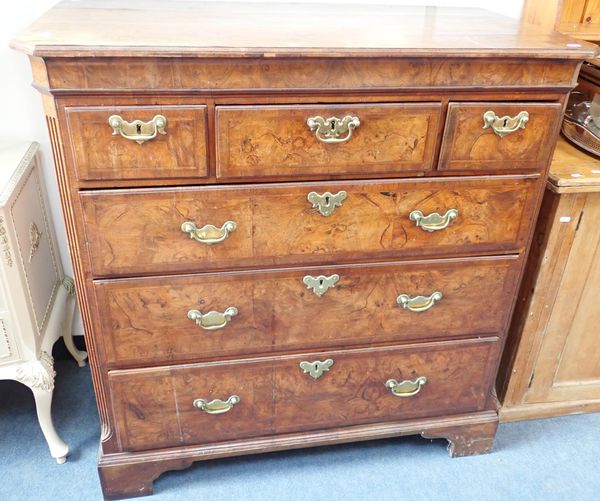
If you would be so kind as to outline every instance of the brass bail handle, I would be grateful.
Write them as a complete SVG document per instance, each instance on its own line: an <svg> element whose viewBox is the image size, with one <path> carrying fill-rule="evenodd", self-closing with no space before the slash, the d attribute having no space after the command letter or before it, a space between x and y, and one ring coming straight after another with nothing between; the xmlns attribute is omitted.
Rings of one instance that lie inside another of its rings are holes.
<svg viewBox="0 0 600 501"><path fill-rule="evenodd" d="M404 380L400 382L394 379L390 379L385 382L385 387L389 389L394 396L403 398L415 396L420 392L422 388L427 382L427 378L425 376L421 376L413 380Z"/></svg>
<svg viewBox="0 0 600 501"><path fill-rule="evenodd" d="M201 312L194 309L187 312L187 318L195 322L197 326L201 327L202 329L211 331L221 329L227 326L234 316L238 315L238 309L232 306L227 308L224 312L210 311L204 314Z"/></svg>
<svg viewBox="0 0 600 501"><path fill-rule="evenodd" d="M501 138L525 128L525 126L529 120L529 113L526 111L521 111L515 117L506 116L500 117L493 111L486 111L483 115L483 123L484 121L483 129L491 128L495 134Z"/></svg>
<svg viewBox="0 0 600 501"><path fill-rule="evenodd" d="M242 400L238 395L232 395L226 400L216 399L209 401L205 399L200 398L193 400L193 406L198 409L208 414L215 415L223 414L228 412L237 404Z"/></svg>
<svg viewBox="0 0 600 501"><path fill-rule="evenodd" d="M409 215L409 219L414 222L416 226L428 232L433 232L442 230L448 227L450 223L458 217L459 213L457 209L451 208L443 215L438 214L440 213L435 212L425 216L421 210L413 210Z"/></svg>
<svg viewBox="0 0 600 501"><path fill-rule="evenodd" d="M327 144L333 144L346 142L351 139L353 130L360 125L360 119L356 116L347 115L340 119L336 117L325 118L317 115L313 117L309 117L306 122L310 130L314 132L317 140Z"/></svg>
<svg viewBox="0 0 600 501"><path fill-rule="evenodd" d="M436 291L428 296L423 296L421 295L413 297L406 294L402 294L397 297L397 303L405 309L414 312L423 312L428 310L434 306L439 301L443 298L443 293Z"/></svg>
<svg viewBox="0 0 600 501"><path fill-rule="evenodd" d="M207 224L199 229L193 221L186 221L181 226L181 231L188 234L191 239L206 245L213 245L222 242L230 236L230 234L236 230L237 224L233 221L227 221L219 228L211 224Z"/></svg>
<svg viewBox="0 0 600 501"><path fill-rule="evenodd" d="M134 141L141 145L146 142L156 138L158 134L166 135L166 131L167 119L162 115L156 114L150 121L146 122L139 120L135 120L131 122L126 121L119 115L113 115L109 117L108 122L113 131L112 135L119 135L128 140Z"/></svg>

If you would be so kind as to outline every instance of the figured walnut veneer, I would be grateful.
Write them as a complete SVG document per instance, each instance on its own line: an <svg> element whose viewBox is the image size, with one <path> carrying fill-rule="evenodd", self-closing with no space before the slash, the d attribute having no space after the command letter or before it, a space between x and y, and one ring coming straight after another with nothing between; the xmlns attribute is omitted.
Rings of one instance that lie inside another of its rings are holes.
<svg viewBox="0 0 600 501"><path fill-rule="evenodd" d="M516 89L524 87L553 88L572 88L573 75L578 63L574 61L554 60L529 61L527 65L521 65L518 59L499 61L493 58L484 58L468 61L458 58L410 58L399 60L387 58L346 58L333 61L329 58L293 58L275 59L269 58L203 59L185 58L174 60L156 58L115 57L96 59L82 58L75 60L68 58L47 59L48 85L59 93L80 90L100 92L131 89L158 92L191 90L201 92L268 92L273 90L318 91L358 90L372 91L405 88L450 88L495 86Z"/></svg>
<svg viewBox="0 0 600 501"><path fill-rule="evenodd" d="M559 126L560 115L581 60L595 55L595 49L556 34L541 33L485 11L320 5L319 17L294 5L238 5L234 8L195 2L131 1L126 9L87 0L61 3L12 43L31 57L35 86L41 91L48 121L102 427L99 469L105 498L150 494L153 481L165 470L183 468L198 460L409 434L448 438L453 457L490 451L498 422L494 382ZM306 125L309 117L356 116L361 122L347 142L324 145ZM166 134L140 144L114 134L107 118L116 114L128 121L150 121L157 113L166 117ZM482 122L486 110L501 116L529 112L527 127L501 138ZM216 245L205 245L181 230L183 222L219 227L234 220L236 229ZM308 193L343 192L347 197L326 217L308 199ZM411 212L448 214L453 208L459 216L431 232L419 227ZM216 330L205 330L187 316L190 309L219 318L231 306L237 312ZM415 381L423 375L428 381L411 397L394 396L385 381ZM411 312L397 296L430 297L435 291L443 294L427 311ZM235 395L228 413L208 415L194 401L226 400ZM321 297L306 287L305 276L339 278ZM333 361L318 379L299 366L329 359Z"/></svg>
<svg viewBox="0 0 600 501"><path fill-rule="evenodd" d="M140 279L95 281L95 295L103 314L100 321L107 361L115 366L132 366L142 360L154 363L167 363L237 355L355 345L367 342L394 342L415 341L463 336L464 332L487 334L502 331L506 326L508 312L506 308L493 308L489 306L511 302L520 264L514 255L504 257L338 266L244 273L238 272ZM222 311L234 305L239 312L222 331L205 332L184 315L191 307L204 311ZM443 299L435 305L435 315L419 315L399 307L396 300L400 294L429 294L436 290L443 291ZM320 298L303 284L303 276L334 275L340 276L338 282ZM340 332L338 326L341 318L346 320L346 327Z"/></svg>
<svg viewBox="0 0 600 501"><path fill-rule="evenodd" d="M206 105L180 105L150 106L96 106L66 107L65 111L78 179L85 180L105 180L204 177L208 176L208 158L206 111ZM157 136L156 140L147 142L142 148L134 141L125 140L119 135L107 135L107 116L117 115L130 122L135 120L149 121L158 114L168 116L166 134Z"/></svg>
<svg viewBox="0 0 600 501"><path fill-rule="evenodd" d="M494 338L436 344L310 353L272 358L249 359L236 362L216 362L167 368L112 371L108 379L117 402L115 409L118 436L124 450L131 451L224 441L263 435L323 429L346 425L349 420L355 425L368 423L483 410L487 400L485 382L490 363L498 348ZM199 397L209 400L228 396L233 386L241 400L232 411L219 417L200 413L187 402ZM387 379L413 379L426 373L428 378L421 399L398 398L384 385ZM298 366L300 360L335 359L333 368L317 380L310 379Z"/></svg>
<svg viewBox="0 0 600 501"><path fill-rule="evenodd" d="M523 249L529 234L531 213L535 204L539 177L496 177L498 178L422 180L383 183L375 181L285 185L265 185L137 190L88 191L81 194L92 273L97 277L164 273L310 263L334 263L340 261L423 256L446 256L463 252L478 253L493 250L513 252ZM194 221L198 227L208 224L220 226L227 220L236 221L237 229L219 246L207 246L191 240L181 229L182 222ZM425 215L435 212L443 214L453 207L460 215L443 231L429 233L418 227L408 218L414 209L421 210ZM345 190L348 196L330 217L324 217L306 200L309 192L336 192Z"/></svg>
<svg viewBox="0 0 600 501"><path fill-rule="evenodd" d="M391 104L359 104L316 106L281 105L277 106L219 106L216 110L217 161L216 172L218 178L253 178L319 174L360 175L365 173L382 174L392 171L400 175L419 174L432 168L441 115L441 103L395 103ZM316 116L331 117L359 116L360 124L352 134L352 140L334 146L315 140L315 133L307 127L307 118Z"/></svg>

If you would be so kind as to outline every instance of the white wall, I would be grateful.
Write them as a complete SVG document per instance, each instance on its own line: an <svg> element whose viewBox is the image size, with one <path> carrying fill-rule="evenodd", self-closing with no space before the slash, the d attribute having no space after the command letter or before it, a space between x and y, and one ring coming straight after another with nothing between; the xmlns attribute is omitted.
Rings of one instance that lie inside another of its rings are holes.
<svg viewBox="0 0 600 501"><path fill-rule="evenodd" d="M0 136L35 141L41 144L42 160L47 189L49 193L51 211L55 224L62 261L66 272L72 275L72 270L66 244L66 238L58 194L57 184L53 166L49 141L39 94L30 86L31 74L27 57L8 48L9 41L19 30L25 27L56 3L56 0L20 0L3 4L3 14L0 18L0 91L0 107L3 111L4 117L0 122ZM372 3L408 5L427 5L486 8L516 18L520 16L523 0L429 0L377 0ZM328 3L369 3L368 0L328 0ZM78 334L82 333L80 321L75 323L74 332ZM287 0L299 2L304 0Z"/></svg>

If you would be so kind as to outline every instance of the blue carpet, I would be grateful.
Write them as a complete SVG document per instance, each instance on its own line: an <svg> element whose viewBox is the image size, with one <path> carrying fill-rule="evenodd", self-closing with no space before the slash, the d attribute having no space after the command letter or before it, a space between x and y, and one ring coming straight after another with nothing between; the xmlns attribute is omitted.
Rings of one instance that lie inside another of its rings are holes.
<svg viewBox="0 0 600 501"><path fill-rule="evenodd" d="M446 441L431 442L417 437L411 437L292 451L196 463L188 470L166 473L155 482L153 500L313 501L395 500L552 501L600 499L600 413L500 425L494 452L488 455L451 459L445 454ZM88 367L80 370L73 361L58 360L56 366L58 374L53 411L55 423L62 438L69 444L71 452L66 464L58 466L50 456L36 421L33 399L28 388L11 381L0 381L0 501L102 500L96 468L99 434L97 416Z"/></svg>

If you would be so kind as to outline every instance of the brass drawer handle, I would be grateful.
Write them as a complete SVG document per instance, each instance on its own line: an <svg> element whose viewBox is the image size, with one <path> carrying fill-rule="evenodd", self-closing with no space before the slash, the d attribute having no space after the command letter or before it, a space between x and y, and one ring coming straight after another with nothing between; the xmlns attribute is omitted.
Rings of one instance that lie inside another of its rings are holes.
<svg viewBox="0 0 600 501"><path fill-rule="evenodd" d="M181 229L184 233L188 233L191 239L195 240L198 242L208 245L212 245L223 241L228 238L230 234L236 230L237 224L233 221L227 221L219 228L211 224L208 224L198 229L194 222L188 221L181 224Z"/></svg>
<svg viewBox="0 0 600 501"><path fill-rule="evenodd" d="M311 131L314 131L317 139L322 142L330 144L346 142L352 137L353 130L360 125L359 117L347 115L342 118L332 117L326 119L320 116L309 117L306 122Z"/></svg>
<svg viewBox="0 0 600 501"><path fill-rule="evenodd" d="M412 211L409 215L410 220L416 223L416 226L421 228L426 231L431 232L438 231L446 228L450 223L452 221L458 217L458 209L450 209L442 216L436 212L430 214L426 216L419 210Z"/></svg>
<svg viewBox="0 0 600 501"><path fill-rule="evenodd" d="M324 361L319 361L317 360L312 362L306 361L302 361L299 365L305 374L309 374L312 378L317 379L321 377L325 372L329 371L330 367L335 363L332 359L327 359Z"/></svg>
<svg viewBox="0 0 600 501"><path fill-rule="evenodd" d="M522 111L513 117L508 116L498 117L494 111L486 111L483 115L483 120L484 124L483 129L492 128L493 132L501 138L502 138L521 129L524 129L526 124L529 120L529 113L526 111Z"/></svg>
<svg viewBox="0 0 600 501"><path fill-rule="evenodd" d="M406 294L402 294L397 297L397 303L405 309L414 312L422 312L431 308L435 303L443 298L443 293L437 291L428 296L419 296L411 297Z"/></svg>
<svg viewBox="0 0 600 501"><path fill-rule="evenodd" d="M323 296L329 289L334 287L339 280L339 275L334 274L329 277L322 275L315 277L308 275L303 278L303 282L307 287L307 288L312 290L315 295L319 297Z"/></svg>
<svg viewBox="0 0 600 501"><path fill-rule="evenodd" d="M197 326L209 331L221 329L225 327L230 322L232 318L238 314L238 309L234 307L229 307L223 312L209 311L208 313L204 314L197 310L192 310L188 311L187 316L189 319L195 322Z"/></svg>
<svg viewBox="0 0 600 501"><path fill-rule="evenodd" d="M207 401L204 399L197 399L193 401L193 406L208 414L216 415L223 414L230 411L233 407L235 405L239 403L241 399L238 395L232 395L225 401L220 399L216 399L211 401Z"/></svg>
<svg viewBox="0 0 600 501"><path fill-rule="evenodd" d="M312 192L308 193L307 198L312 205L313 208L317 208L318 212L323 216L328 217L334 212L337 207L341 207L342 203L347 197L347 192L342 190L335 194L328 192L319 195L317 192Z"/></svg>
<svg viewBox="0 0 600 501"><path fill-rule="evenodd" d="M410 397L414 396L419 393L421 389L427 382L427 378L425 376L421 376L413 381L409 380L398 382L394 379L390 379L385 382L385 386L391 391L394 396L401 397Z"/></svg>
<svg viewBox="0 0 600 501"><path fill-rule="evenodd" d="M159 134L166 135L165 129L167 124L167 119L162 115L155 115L150 121L146 122L139 120L135 120L131 122L126 121L120 115L113 115L109 117L108 122L113 130L112 135L120 135L126 139L134 141L141 145L145 142L154 139Z"/></svg>

